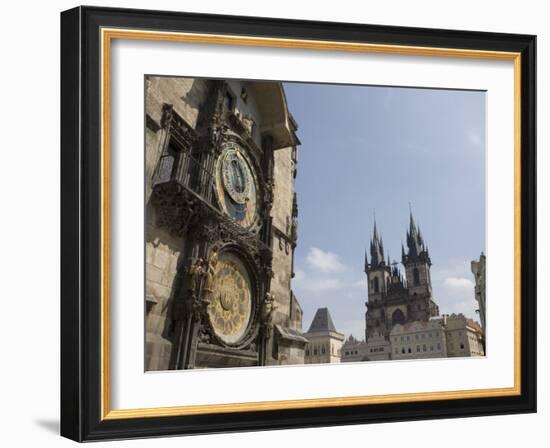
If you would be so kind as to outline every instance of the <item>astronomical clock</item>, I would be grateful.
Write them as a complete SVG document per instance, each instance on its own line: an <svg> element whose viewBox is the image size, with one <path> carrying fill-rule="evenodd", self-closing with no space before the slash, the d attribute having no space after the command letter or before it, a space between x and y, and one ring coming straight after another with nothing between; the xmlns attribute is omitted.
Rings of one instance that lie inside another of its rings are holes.
<svg viewBox="0 0 550 448"><path fill-rule="evenodd" d="M177 275L172 284L172 292L162 337L171 339L171 350L168 369L178 369L265 365L273 355L273 320L277 306L272 290L274 229L273 225L274 151L276 147L289 147L296 141L289 123L282 87L276 83L231 83L219 80L202 81L205 94L193 127L171 104L164 104L160 127L165 130L158 163L155 169L151 199L156 226L161 227L181 243ZM286 216L292 213L291 198ZM280 114L279 118L272 116L276 111Z"/></svg>
<svg viewBox="0 0 550 448"><path fill-rule="evenodd" d="M257 177L250 161L243 147L238 144L232 142L224 145L216 165L216 191L219 204L224 213L228 215L240 225L245 228L254 230L258 225L258 184Z"/></svg>

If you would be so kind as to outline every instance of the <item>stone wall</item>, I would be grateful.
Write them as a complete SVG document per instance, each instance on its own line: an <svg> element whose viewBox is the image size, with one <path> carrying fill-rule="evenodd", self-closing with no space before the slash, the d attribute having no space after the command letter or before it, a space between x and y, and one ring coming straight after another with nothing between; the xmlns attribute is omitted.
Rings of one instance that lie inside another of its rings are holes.
<svg viewBox="0 0 550 448"><path fill-rule="evenodd" d="M153 175L162 151L165 133L161 126L163 103L172 104L176 112L195 129L199 110L207 92L206 80L183 78L146 77L145 103L146 121L145 146L146 221L145 236L145 287L147 311L145 325L146 330L145 341L145 370L167 370L169 366L172 344L171 340L172 324L169 314L173 288L176 278L181 254L184 249L184 239L176 238L156 226L155 211L148 203L151 192Z"/></svg>
<svg viewBox="0 0 550 448"><path fill-rule="evenodd" d="M289 317L291 313L290 307L291 303L290 296L291 286L293 250L290 241L290 227L292 220L292 209L294 190L292 156L292 147L274 151L274 178L275 182L272 212L273 224L273 268L274 276L271 282L271 291L274 295L278 306L273 321L289 327L290 323Z"/></svg>

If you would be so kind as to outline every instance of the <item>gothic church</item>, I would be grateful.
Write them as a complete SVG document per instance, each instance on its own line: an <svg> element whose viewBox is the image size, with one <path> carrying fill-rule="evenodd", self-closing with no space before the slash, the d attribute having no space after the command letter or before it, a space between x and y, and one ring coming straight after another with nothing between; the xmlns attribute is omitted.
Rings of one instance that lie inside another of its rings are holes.
<svg viewBox="0 0 550 448"><path fill-rule="evenodd" d="M415 321L427 321L431 317L439 315L439 308L433 299L430 272L431 262L428 249L411 213L409 228L406 235L407 250L402 246L402 261L405 271L405 278L401 273L396 262L391 263L389 257L385 259L383 242L375 223L373 234L370 244L370 262L366 251L364 268L368 281L368 296L366 316L366 340L383 337L387 339L394 325L407 323Z"/></svg>

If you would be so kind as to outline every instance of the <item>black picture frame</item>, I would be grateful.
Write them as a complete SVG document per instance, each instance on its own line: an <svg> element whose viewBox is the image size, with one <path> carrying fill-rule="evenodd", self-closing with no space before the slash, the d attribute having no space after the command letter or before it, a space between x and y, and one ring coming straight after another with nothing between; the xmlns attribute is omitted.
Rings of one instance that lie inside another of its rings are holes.
<svg viewBox="0 0 550 448"><path fill-rule="evenodd" d="M61 435L79 441L290 428L536 412L536 240L536 36L527 35L291 20L91 7L78 7L61 13L61 355ZM453 48L521 53L521 299L520 320L521 324L520 395L512 396L277 410L101 420L101 262L100 243L101 224L100 81L100 31L101 27L139 29L308 40L369 43L424 47Z"/></svg>

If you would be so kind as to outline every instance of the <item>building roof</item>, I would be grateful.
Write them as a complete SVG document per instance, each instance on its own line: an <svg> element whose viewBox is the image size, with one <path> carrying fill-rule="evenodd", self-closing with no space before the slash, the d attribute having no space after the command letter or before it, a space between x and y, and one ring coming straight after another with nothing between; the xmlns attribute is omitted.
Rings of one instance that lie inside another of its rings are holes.
<svg viewBox="0 0 550 448"><path fill-rule="evenodd" d="M327 307L317 309L316 313L309 328L308 333L317 332L321 332L328 331L338 333L335 327Z"/></svg>

